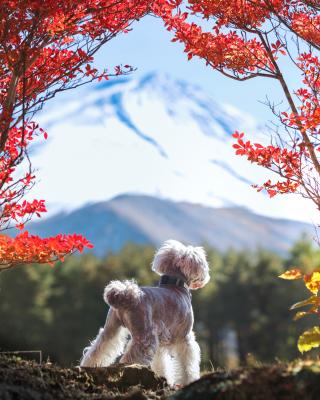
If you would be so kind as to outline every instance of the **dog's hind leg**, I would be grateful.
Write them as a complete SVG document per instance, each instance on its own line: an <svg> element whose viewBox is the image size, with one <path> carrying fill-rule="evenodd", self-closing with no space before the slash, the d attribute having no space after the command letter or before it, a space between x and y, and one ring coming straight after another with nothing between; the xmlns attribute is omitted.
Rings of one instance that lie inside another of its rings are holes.
<svg viewBox="0 0 320 400"><path fill-rule="evenodd" d="M124 354L120 359L120 363L135 364L139 364L143 365L150 366L155 355L158 344L156 335L150 333L143 336L145 337L137 336L133 335Z"/></svg>
<svg viewBox="0 0 320 400"><path fill-rule="evenodd" d="M117 357L121 355L124 349L126 343L127 331L122 325L114 309L110 308L107 317L105 325L99 332L97 336L88 347L84 349L83 356L80 363L80 366L87 367L92 367L107 366L113 363Z"/></svg>
<svg viewBox="0 0 320 400"><path fill-rule="evenodd" d="M195 339L194 333L190 332L185 339L182 340L173 345L171 349L171 353L174 358L174 383L180 385L185 385L196 380L200 378L200 348L198 344Z"/></svg>
<svg viewBox="0 0 320 400"><path fill-rule="evenodd" d="M165 361L166 356L165 352L163 348L159 346L154 356L153 360L151 364L151 369L159 376L166 376L166 359Z"/></svg>
<svg viewBox="0 0 320 400"><path fill-rule="evenodd" d="M151 369L159 376L162 376L166 378L169 385L173 384L173 365L172 358L165 347L159 346L156 352L153 360L151 365Z"/></svg>
<svg viewBox="0 0 320 400"><path fill-rule="evenodd" d="M137 308L135 315L130 315L130 320L128 320L128 328L132 336L132 338L125 352L120 361L122 363L135 364L140 364L150 366L158 347L158 336L157 336L152 323L150 310L146 311L142 308Z"/></svg>

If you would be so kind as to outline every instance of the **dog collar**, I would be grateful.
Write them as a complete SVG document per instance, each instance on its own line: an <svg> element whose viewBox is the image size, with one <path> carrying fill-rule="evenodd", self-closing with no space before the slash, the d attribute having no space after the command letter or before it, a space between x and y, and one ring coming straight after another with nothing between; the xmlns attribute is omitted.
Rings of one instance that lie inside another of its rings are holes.
<svg viewBox="0 0 320 400"><path fill-rule="evenodd" d="M185 280L179 277L172 276L166 275L162 275L159 282L159 286L167 285L171 285L180 287L184 287L185 289L189 289L187 284Z"/></svg>

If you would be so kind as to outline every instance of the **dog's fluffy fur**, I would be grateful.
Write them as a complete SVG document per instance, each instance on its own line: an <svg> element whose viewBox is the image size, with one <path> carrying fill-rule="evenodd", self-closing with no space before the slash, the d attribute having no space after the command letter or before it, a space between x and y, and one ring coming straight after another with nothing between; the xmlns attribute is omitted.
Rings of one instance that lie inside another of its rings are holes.
<svg viewBox="0 0 320 400"><path fill-rule="evenodd" d="M110 365L122 354L120 363L136 363L150 366L158 375L165 376L170 384L185 385L199 378L200 370L200 349L193 332L193 313L189 291L185 288L172 285L168 285L157 287L140 287L133 281L112 281L104 290L104 301L111 306L103 329L101 328L97 337L84 351L81 366L93 367ZM209 270L204 249L200 247L186 246L176 240L170 240L165 242L155 255L151 269L160 275L170 275L184 279L190 289L197 289L203 287L209 280ZM128 332L132 338L126 348Z"/></svg>

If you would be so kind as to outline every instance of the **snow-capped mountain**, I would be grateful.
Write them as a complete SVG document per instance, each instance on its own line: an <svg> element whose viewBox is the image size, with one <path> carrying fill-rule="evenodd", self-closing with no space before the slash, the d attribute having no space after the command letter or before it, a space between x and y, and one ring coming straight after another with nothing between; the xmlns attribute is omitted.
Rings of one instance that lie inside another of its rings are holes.
<svg viewBox="0 0 320 400"><path fill-rule="evenodd" d="M236 130L244 131L251 135L262 136L256 120L231 106L217 103L219 92L215 101L201 89L184 82L176 81L167 76L151 74L139 79L131 78L127 79L121 78L108 82L86 87L60 96L41 113L39 121L49 134L49 139L38 152L35 145L32 156L33 165L38 171L39 182L32 192L32 197L46 198L50 210L77 208L88 202L104 201L122 193L139 193L179 201L186 201L216 207L245 207L259 214L313 222L312 216L313 206L297 196L283 196L269 200L267 195L255 191L249 184L263 182L269 173L261 168L250 165L246 160L234 155L232 133Z"/></svg>

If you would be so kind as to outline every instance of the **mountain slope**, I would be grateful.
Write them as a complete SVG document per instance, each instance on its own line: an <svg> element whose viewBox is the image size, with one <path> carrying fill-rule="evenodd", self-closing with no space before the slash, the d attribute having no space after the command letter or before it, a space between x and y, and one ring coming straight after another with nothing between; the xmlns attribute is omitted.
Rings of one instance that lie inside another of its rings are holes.
<svg viewBox="0 0 320 400"><path fill-rule="evenodd" d="M270 173L261 168L250 165L246 160L234 155L231 134L236 129L245 131L257 138L261 134L254 119L229 105L220 104L205 93L201 88L159 74L151 74L139 79L121 79L83 88L77 95L65 93L40 115L40 123L49 132L49 139L39 152L35 145L32 154L33 165L38 171L39 182L30 195L47 199L50 210L74 209L90 202L104 201L122 193L137 193L218 207L246 207L255 212L270 216L312 221L307 201L293 195L276 197L271 200L263 193L257 193L249 184L263 182Z"/></svg>
<svg viewBox="0 0 320 400"><path fill-rule="evenodd" d="M60 214L37 223L30 224L30 232L45 236L56 234L60 232L71 233L75 232L83 234L95 244L94 253L102 255L111 250L117 251L128 242L158 245L166 239L173 238L188 243L198 245L207 243L220 250L226 250L231 247L239 249L253 249L257 247L267 248L284 255L293 243L305 232L311 236L313 232L312 226L300 222L262 217L242 208L214 208L183 202L175 202L148 196L130 195L121 195L109 201L89 205L66 214Z"/></svg>

